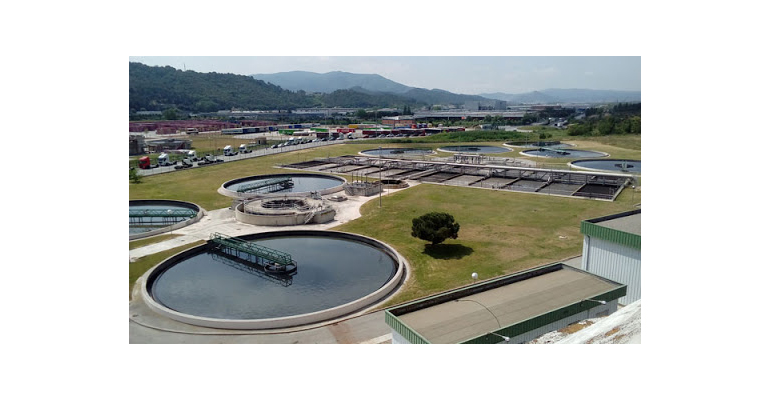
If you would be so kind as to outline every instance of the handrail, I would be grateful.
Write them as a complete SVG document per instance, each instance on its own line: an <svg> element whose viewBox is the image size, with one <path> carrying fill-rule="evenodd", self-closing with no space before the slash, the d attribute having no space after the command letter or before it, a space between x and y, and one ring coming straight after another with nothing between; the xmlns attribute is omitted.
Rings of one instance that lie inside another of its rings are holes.
<svg viewBox="0 0 770 400"><path fill-rule="evenodd" d="M221 234L217 232L213 232L210 236L210 241L231 248L241 251L276 262L282 265L288 265L293 264L292 256L290 254L277 250L262 246L236 238Z"/></svg>
<svg viewBox="0 0 770 400"><path fill-rule="evenodd" d="M179 209L175 210L144 209L135 209L129 209L129 217L189 217L193 217L199 213L195 210L190 209L182 210Z"/></svg>

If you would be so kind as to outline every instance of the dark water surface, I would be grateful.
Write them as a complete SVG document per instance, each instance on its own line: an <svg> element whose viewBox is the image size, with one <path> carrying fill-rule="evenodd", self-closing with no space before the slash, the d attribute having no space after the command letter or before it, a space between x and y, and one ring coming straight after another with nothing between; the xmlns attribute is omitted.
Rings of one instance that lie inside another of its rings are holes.
<svg viewBox="0 0 770 400"><path fill-rule="evenodd" d="M452 152L473 153L480 154L501 153L513 151L507 148L495 146L486 146L482 145L478 146L469 145L467 146L445 146L438 149L441 150Z"/></svg>
<svg viewBox="0 0 770 400"><path fill-rule="evenodd" d="M584 150L580 150L558 149L558 151L552 151L540 149L536 150L526 150L521 153L532 156L548 157L553 158L582 158L601 157L606 155L599 152Z"/></svg>
<svg viewBox="0 0 770 400"><path fill-rule="evenodd" d="M314 312L338 306L363 297L382 287L395 273L397 265L393 259L381 250L363 243L344 239L308 236L261 239L252 242L291 254L298 266L296 275L279 280L248 268L245 263L224 257L218 252L202 252L182 261L165 271L155 282L152 288L152 297L165 306L183 313L204 317L228 319L257 319L281 317Z"/></svg>
<svg viewBox="0 0 770 400"><path fill-rule="evenodd" d="M383 156L414 155L423 155L432 153L432 149L406 148L383 148L381 149L372 149L363 151L360 153L372 156Z"/></svg>
<svg viewBox="0 0 770 400"><path fill-rule="evenodd" d="M578 161L572 162L573 165L588 168L602 170L624 172L641 173L641 160L580 160ZM623 165L624 161L626 165Z"/></svg>
<svg viewBox="0 0 770 400"><path fill-rule="evenodd" d="M249 185L270 179L285 177L291 177L293 183L293 187L278 191L270 192L271 193L286 193L305 192L320 191L344 184L340 179L337 179L320 175L316 177L285 175L280 176L274 176L267 178L256 178L252 180L247 180L225 186L227 190L237 191L242 185ZM266 192L267 188L257 190L254 192Z"/></svg>

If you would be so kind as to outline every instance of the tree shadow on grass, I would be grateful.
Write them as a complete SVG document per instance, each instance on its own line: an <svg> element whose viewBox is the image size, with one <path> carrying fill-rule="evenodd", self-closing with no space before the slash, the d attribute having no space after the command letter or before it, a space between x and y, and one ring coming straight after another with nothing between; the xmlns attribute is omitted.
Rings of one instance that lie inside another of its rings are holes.
<svg viewBox="0 0 770 400"><path fill-rule="evenodd" d="M423 253L433 258L440 259L460 259L473 253L475 251L471 248L460 244L446 244L442 243L437 245L429 244L425 244Z"/></svg>

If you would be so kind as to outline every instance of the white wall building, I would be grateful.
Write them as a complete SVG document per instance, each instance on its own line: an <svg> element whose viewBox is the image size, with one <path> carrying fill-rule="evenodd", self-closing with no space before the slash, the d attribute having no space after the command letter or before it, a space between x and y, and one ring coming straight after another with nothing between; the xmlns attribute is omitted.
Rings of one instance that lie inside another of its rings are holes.
<svg viewBox="0 0 770 400"><path fill-rule="evenodd" d="M627 285L627 295L619 299L619 303L627 305L641 299L641 210L626 212L588 220L581 222L581 231L584 235L584 242L581 269L604 278Z"/></svg>

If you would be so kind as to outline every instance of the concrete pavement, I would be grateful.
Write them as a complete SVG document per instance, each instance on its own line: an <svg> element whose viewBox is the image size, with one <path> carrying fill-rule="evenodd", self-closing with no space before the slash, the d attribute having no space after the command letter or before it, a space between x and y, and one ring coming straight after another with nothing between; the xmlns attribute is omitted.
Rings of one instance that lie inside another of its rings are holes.
<svg viewBox="0 0 770 400"><path fill-rule="evenodd" d="M217 343L292 344L371 344L390 343L391 337L390 327L385 323L384 311L376 311L327 323L317 324L295 330L289 329L282 329L259 331L241 331L216 329L189 325L160 316L147 307L138 293L138 284L134 290L133 299L129 304L129 344L180 344L184 343L209 344Z"/></svg>

